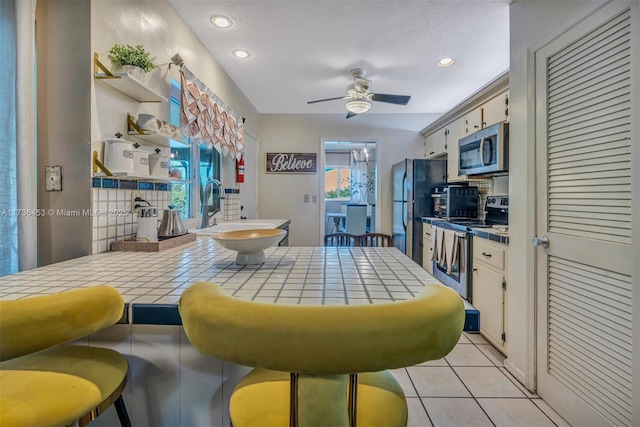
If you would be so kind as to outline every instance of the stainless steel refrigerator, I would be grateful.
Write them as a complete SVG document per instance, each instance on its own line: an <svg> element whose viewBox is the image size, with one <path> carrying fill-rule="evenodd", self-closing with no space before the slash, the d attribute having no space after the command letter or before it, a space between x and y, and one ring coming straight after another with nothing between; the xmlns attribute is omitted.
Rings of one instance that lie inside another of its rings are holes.
<svg viewBox="0 0 640 427"><path fill-rule="evenodd" d="M433 215L433 200L431 196L433 187L445 184L447 169L446 160L407 159L392 166L392 177L393 181L392 192L393 207L392 212L392 228L395 246L418 264L422 265L422 238L423 234L422 217Z"/></svg>

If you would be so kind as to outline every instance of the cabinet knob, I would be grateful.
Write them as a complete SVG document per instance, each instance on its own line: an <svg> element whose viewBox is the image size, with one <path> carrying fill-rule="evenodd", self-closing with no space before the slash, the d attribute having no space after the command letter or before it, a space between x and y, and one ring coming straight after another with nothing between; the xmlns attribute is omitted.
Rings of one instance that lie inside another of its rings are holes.
<svg viewBox="0 0 640 427"><path fill-rule="evenodd" d="M428 154L431 155L432 155L436 152L432 151Z"/></svg>
<svg viewBox="0 0 640 427"><path fill-rule="evenodd" d="M476 268L472 268L473 273L474 272L477 272L479 270Z"/></svg>
<svg viewBox="0 0 640 427"><path fill-rule="evenodd" d="M482 252L482 255L486 257L490 258L493 256L490 254L488 254L484 252Z"/></svg>

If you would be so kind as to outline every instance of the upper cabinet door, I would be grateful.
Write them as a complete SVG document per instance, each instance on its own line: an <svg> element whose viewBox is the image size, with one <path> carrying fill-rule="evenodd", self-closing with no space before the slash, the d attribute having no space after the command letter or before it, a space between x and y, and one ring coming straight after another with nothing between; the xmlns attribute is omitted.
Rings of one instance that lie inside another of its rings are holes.
<svg viewBox="0 0 640 427"><path fill-rule="evenodd" d="M476 108L464 116L464 136L472 134L477 131L482 130L482 108Z"/></svg>
<svg viewBox="0 0 640 427"><path fill-rule="evenodd" d="M508 91L493 98L483 105L483 128L501 122L508 120Z"/></svg>
<svg viewBox="0 0 640 427"><path fill-rule="evenodd" d="M448 182L467 181L467 176L459 176L459 148L458 141L465 136L465 117L462 117L449 124L447 138L447 162Z"/></svg>
<svg viewBox="0 0 640 427"><path fill-rule="evenodd" d="M425 139L425 157L429 159L439 157L447 153L446 142L446 137L447 129L444 127L429 135Z"/></svg>

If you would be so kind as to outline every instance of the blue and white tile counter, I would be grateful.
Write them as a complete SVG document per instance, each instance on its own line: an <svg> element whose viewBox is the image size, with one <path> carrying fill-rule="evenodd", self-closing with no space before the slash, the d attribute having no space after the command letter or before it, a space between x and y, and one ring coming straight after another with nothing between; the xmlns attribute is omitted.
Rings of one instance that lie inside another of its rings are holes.
<svg viewBox="0 0 640 427"><path fill-rule="evenodd" d="M268 262L258 266L240 266L235 264L235 252L223 249L210 237L199 237L195 242L159 253L125 252L109 252L80 258L0 278L0 299L15 299L106 283L118 289L125 298L128 308L122 322L84 339L81 343L115 349L127 357L130 367L127 387L123 395L134 426L229 426L228 401L232 390L249 369L204 356L196 351L185 336L177 311L177 304L183 291L195 282L210 281L220 283L226 291L241 298L284 304L359 304L380 303L411 298L427 283L439 283L432 276L395 248L275 247L267 250ZM115 411L111 408L91 424L97 426L118 425Z"/></svg>
<svg viewBox="0 0 640 427"><path fill-rule="evenodd" d="M236 253L222 248L212 238L200 237L195 242L161 252L109 252L80 258L0 278L0 299L22 298L34 295L55 293L74 288L106 284L118 289L129 305L177 305L181 293L191 284L201 281L217 282L228 292L241 298L287 304L364 304L409 299L428 283L439 283L432 276L395 248L275 247L266 250L268 261L261 265L237 265L235 261Z"/></svg>

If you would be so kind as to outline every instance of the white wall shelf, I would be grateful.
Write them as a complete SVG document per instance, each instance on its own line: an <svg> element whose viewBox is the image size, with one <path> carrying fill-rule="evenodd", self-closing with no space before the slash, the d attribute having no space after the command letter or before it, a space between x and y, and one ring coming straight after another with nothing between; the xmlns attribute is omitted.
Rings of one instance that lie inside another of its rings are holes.
<svg viewBox="0 0 640 427"><path fill-rule="evenodd" d="M121 173L114 173L110 176L102 172L98 172L93 175L94 177L111 178L133 181L149 181L165 183L170 183L174 181L174 179L149 175L139 175L125 172Z"/></svg>
<svg viewBox="0 0 640 427"><path fill-rule="evenodd" d="M190 146L190 143L180 139L175 138L173 135L165 134L161 132L143 129L138 126L134 121L132 116L128 112L127 117L127 125L128 129L127 134L132 137L141 139L142 141L164 147L170 147L176 144L187 147ZM172 142L176 143L173 145L170 143Z"/></svg>
<svg viewBox="0 0 640 427"><path fill-rule="evenodd" d="M165 102L169 100L127 73L113 73L109 70L99 61L97 51L94 55L94 78L112 87L122 93L140 102Z"/></svg>

